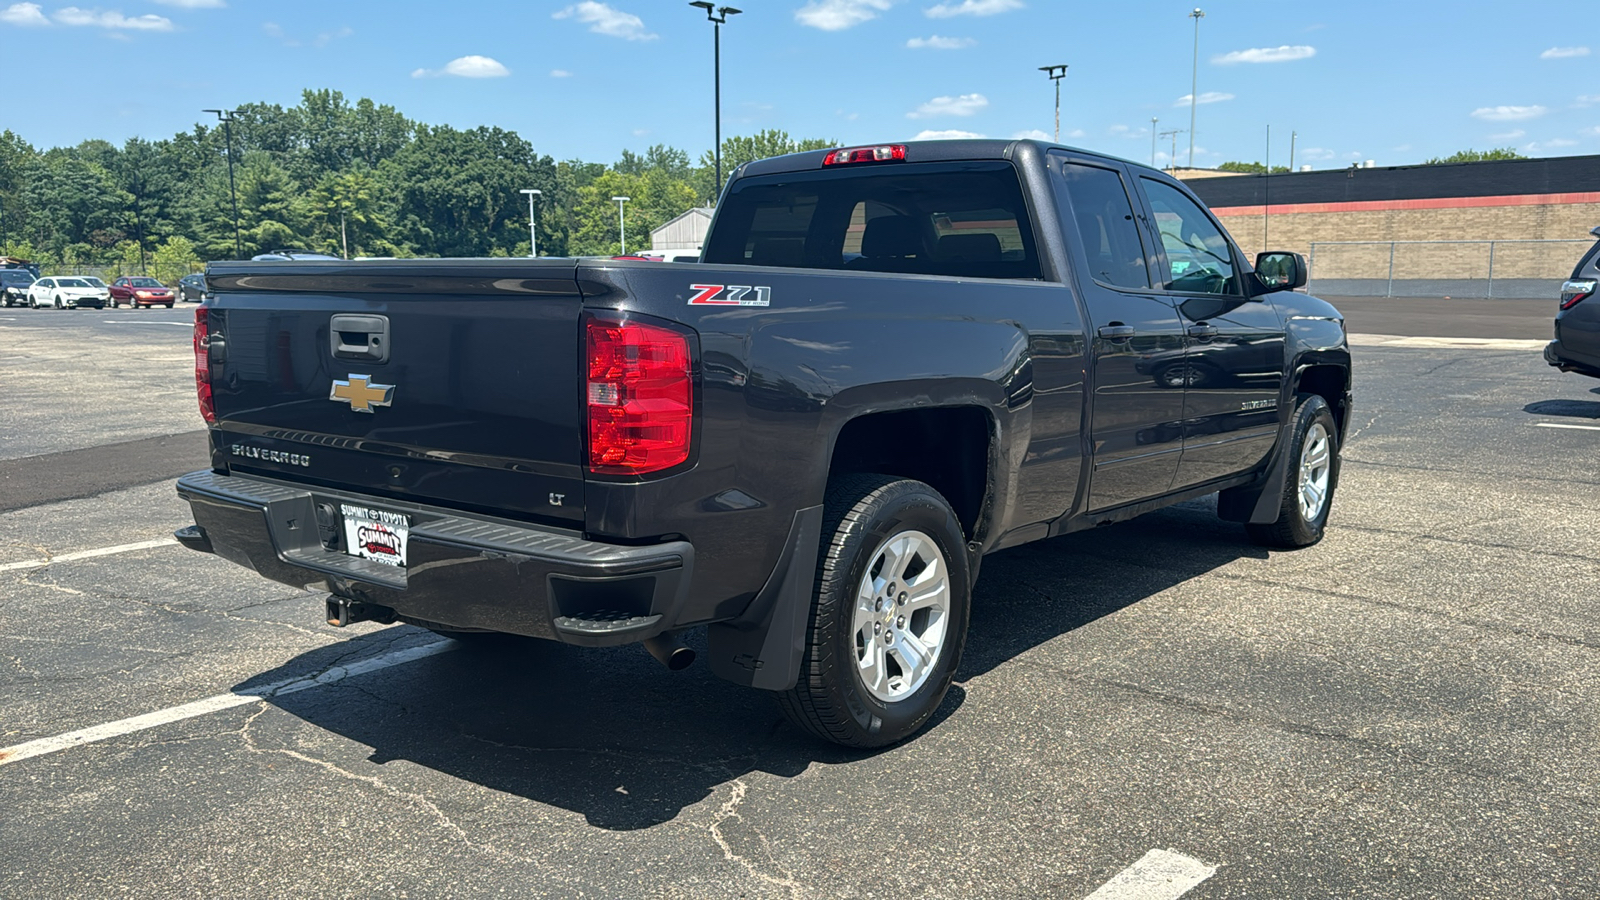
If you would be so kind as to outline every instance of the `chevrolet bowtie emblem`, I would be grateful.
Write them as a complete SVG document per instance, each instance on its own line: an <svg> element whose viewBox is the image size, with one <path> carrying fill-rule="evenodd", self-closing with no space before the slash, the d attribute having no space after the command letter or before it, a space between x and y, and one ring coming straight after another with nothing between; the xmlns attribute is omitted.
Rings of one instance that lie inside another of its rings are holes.
<svg viewBox="0 0 1600 900"><path fill-rule="evenodd" d="M367 375L350 374L349 380L333 380L329 400L347 402L354 411L372 413L377 406L387 407L391 405L391 399L394 386L370 383Z"/></svg>

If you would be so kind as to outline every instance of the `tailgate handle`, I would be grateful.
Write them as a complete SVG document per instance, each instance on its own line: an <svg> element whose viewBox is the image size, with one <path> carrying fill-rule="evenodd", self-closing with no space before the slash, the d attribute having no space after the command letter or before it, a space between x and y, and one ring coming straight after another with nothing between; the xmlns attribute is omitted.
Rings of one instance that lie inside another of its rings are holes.
<svg viewBox="0 0 1600 900"><path fill-rule="evenodd" d="M389 357L389 321L385 315L339 314L331 317L329 338L332 355L337 358L382 363L387 362Z"/></svg>

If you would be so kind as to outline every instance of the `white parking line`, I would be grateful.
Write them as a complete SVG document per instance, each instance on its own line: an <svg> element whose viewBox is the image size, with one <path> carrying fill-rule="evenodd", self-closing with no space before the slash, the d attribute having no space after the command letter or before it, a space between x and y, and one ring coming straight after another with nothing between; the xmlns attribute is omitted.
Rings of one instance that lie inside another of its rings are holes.
<svg viewBox="0 0 1600 900"><path fill-rule="evenodd" d="M1595 431L1600 431L1600 425L1593 426L1589 425L1582 425L1559 423L1534 423L1534 427Z"/></svg>
<svg viewBox="0 0 1600 900"><path fill-rule="evenodd" d="M377 671L453 650L457 645L456 641L442 640L368 658L348 665L335 667L316 676L279 682L240 692L230 692L162 710L0 749L0 766L26 759L92 743L268 699L338 682L347 678Z"/></svg>
<svg viewBox="0 0 1600 900"><path fill-rule="evenodd" d="M45 567L56 563L69 562L173 545L177 544L175 538L165 538L57 555L45 560L33 560L0 564L0 573L12 571L25 570Z"/></svg>
<svg viewBox="0 0 1600 900"><path fill-rule="evenodd" d="M140 325L163 326L190 328L194 327L193 323L183 322L150 321L108 320L103 320L103 324Z"/></svg>
<svg viewBox="0 0 1600 900"><path fill-rule="evenodd" d="M1513 350L1540 350L1550 342L1546 339L1533 340L1527 339L1503 339L1407 336L1357 333L1348 334L1348 341L1351 346L1367 346L1424 349L1479 349L1508 351Z"/></svg>
<svg viewBox="0 0 1600 900"><path fill-rule="evenodd" d="M1169 850L1152 849L1140 859L1091 894L1086 900L1174 900L1215 874L1216 869L1188 856Z"/></svg>

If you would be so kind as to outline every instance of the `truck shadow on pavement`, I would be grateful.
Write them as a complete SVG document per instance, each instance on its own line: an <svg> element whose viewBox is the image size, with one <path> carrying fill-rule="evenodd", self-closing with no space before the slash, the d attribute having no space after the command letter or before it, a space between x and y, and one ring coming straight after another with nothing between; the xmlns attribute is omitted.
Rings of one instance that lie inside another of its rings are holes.
<svg viewBox="0 0 1600 900"><path fill-rule="evenodd" d="M1524 406L1524 411L1533 415L1556 416L1575 418L1600 419L1600 401L1594 401L1563 399L1554 399L1530 403ZM1600 388L1594 392L1600 393Z"/></svg>
<svg viewBox="0 0 1600 900"><path fill-rule="evenodd" d="M370 763L404 760L466 782L582 815L592 827L632 831L668 822L724 785L757 771L790 778L815 765L847 765L885 752L844 749L816 740L787 724L770 697L714 678L702 663L682 673L669 673L639 648L589 650L534 640L510 639L474 645L312 690L269 698L268 702L311 725L371 748ZM1241 528L1215 520L1214 505L1202 501L1148 515L1136 522L1028 545L988 557L977 587L966 654L952 690L929 726L930 731L960 727L955 713L968 698L966 683L1053 639L1246 555L1265 556L1247 542ZM235 690L300 677L398 646L432 639L425 631L397 626L307 653ZM693 634L688 642L703 654L704 635ZM294 729L278 740L295 742Z"/></svg>

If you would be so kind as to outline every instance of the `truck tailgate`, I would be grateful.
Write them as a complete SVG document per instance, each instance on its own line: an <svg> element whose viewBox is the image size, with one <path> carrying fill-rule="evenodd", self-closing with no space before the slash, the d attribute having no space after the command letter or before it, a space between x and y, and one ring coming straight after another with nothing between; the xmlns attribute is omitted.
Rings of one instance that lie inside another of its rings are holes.
<svg viewBox="0 0 1600 900"><path fill-rule="evenodd" d="M582 523L581 299L571 260L413 260L388 262L258 263L213 264L206 276L217 298L209 311L211 381L216 415L213 458L230 469L384 496L570 525Z"/></svg>

